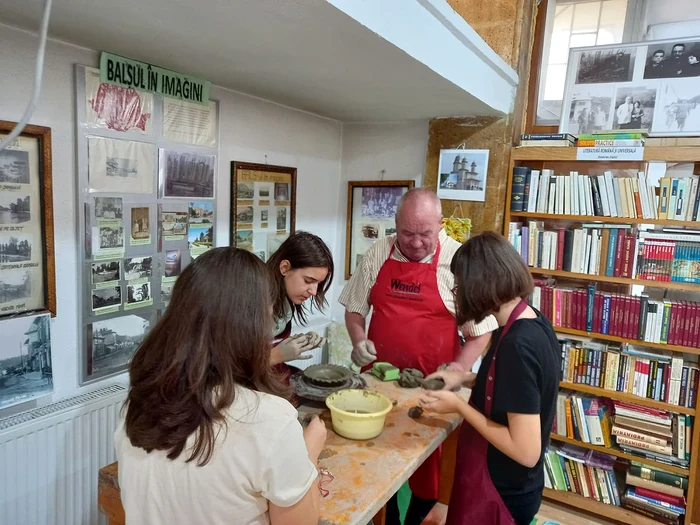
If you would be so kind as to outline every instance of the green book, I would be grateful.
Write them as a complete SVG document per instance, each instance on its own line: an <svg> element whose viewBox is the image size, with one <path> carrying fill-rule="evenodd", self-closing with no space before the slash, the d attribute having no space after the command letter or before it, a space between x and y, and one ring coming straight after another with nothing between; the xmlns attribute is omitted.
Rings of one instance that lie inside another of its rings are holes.
<svg viewBox="0 0 700 525"><path fill-rule="evenodd" d="M635 464L635 462L629 466L629 474L644 479L683 489L685 491L688 487L688 478L675 474Z"/></svg>
<svg viewBox="0 0 700 525"><path fill-rule="evenodd" d="M664 305L663 316L661 332L660 341L661 343L666 344L668 343L668 338L670 323L671 311L672 303L664 301Z"/></svg>

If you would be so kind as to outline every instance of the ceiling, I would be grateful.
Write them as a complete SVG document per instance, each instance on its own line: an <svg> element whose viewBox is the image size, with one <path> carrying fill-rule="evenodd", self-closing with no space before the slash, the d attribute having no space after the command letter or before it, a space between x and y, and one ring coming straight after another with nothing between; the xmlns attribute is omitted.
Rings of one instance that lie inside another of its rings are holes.
<svg viewBox="0 0 700 525"><path fill-rule="evenodd" d="M497 115L501 113L445 78L324 0L54 0L49 27L50 37L97 50L103 50L211 80L214 84L342 121L391 121L462 115ZM44 0L0 0L0 22L32 30L38 29Z"/></svg>

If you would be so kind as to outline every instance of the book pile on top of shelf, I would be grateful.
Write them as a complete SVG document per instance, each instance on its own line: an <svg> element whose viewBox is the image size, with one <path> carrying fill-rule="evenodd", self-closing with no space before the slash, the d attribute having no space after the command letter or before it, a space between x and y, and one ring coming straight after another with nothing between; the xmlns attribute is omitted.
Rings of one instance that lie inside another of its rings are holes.
<svg viewBox="0 0 700 525"><path fill-rule="evenodd" d="M613 130L601 131L590 134L580 134L578 137L577 146L580 147L643 147L648 136L648 130L644 129L628 129L624 130Z"/></svg>
<svg viewBox="0 0 700 525"><path fill-rule="evenodd" d="M615 457L604 453L581 448L568 444L560 445L551 444L544 456L545 464L545 487L556 490L571 492L604 503L617 506L621 506L622 486L622 479L618 480L614 469Z"/></svg>
<svg viewBox="0 0 700 525"><path fill-rule="evenodd" d="M622 499L622 506L632 511L637 512L662 523L673 525L680 523L681 518L685 513L686 504L685 491L688 487L688 478L677 474L670 473L660 469L650 468L637 462L632 462L627 471L625 480L627 485L626 491Z"/></svg>
<svg viewBox="0 0 700 525"><path fill-rule="evenodd" d="M565 133L546 133L544 134L522 134L521 137L520 146L526 147L530 147L534 146L538 147L565 146L575 146L577 137L571 134Z"/></svg>
<svg viewBox="0 0 700 525"><path fill-rule="evenodd" d="M697 176L677 177L663 177L659 182L659 195L645 172L638 172L636 177L614 175L612 170L605 171L603 175L586 175L572 170L568 175L555 175L552 169L535 170L524 166L515 166L513 170L513 178L511 198L511 212L520 212L600 217L615 217L657 220L699 221L700 195Z"/></svg>
<svg viewBox="0 0 700 525"><path fill-rule="evenodd" d="M613 392L625 393L681 407L695 408L697 400L697 391L700 380L700 370L695 362L685 362L678 354L671 355L638 349L628 344L597 343L589 340L579 341L566 339L560 341L562 348L562 380L567 383L590 386Z"/></svg>
<svg viewBox="0 0 700 525"><path fill-rule="evenodd" d="M557 287L553 281L537 280L530 298L530 304L550 320L554 327L620 338L627 340L677 347L687 347L687 352L700 347L700 303L692 301L663 299L663 290L656 294L630 295L599 291L595 284L589 284L587 288Z"/></svg>
<svg viewBox="0 0 700 525"><path fill-rule="evenodd" d="M629 278L645 281L676 282L700 284L700 231L669 228L632 232L632 225L591 223L573 224L566 228L560 226L546 229L544 221L530 220L526 225L521 222L509 222L508 239L529 266L544 270L553 270L598 276Z"/></svg>

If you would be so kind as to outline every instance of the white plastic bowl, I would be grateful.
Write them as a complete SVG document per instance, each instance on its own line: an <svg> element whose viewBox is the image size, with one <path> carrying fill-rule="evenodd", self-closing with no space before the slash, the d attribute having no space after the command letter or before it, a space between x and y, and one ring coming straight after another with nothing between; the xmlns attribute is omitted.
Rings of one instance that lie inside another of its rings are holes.
<svg viewBox="0 0 700 525"><path fill-rule="evenodd" d="M325 403L330 410L334 431L339 435L348 439L359 440L368 440L376 437L383 431L387 414L393 409L392 401L384 395L374 392L356 389L348 389L336 392L328 396Z"/></svg>

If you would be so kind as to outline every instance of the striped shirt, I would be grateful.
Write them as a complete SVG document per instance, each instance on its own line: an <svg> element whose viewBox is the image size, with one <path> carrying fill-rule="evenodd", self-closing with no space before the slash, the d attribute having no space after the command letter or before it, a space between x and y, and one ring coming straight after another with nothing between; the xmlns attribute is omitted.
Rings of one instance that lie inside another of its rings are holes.
<svg viewBox="0 0 700 525"><path fill-rule="evenodd" d="M350 312L358 313L365 317L369 314L371 308L370 297L370 291L376 281L380 268L389 257L392 248L396 242L396 235L392 235L376 241L368 250L362 258L356 270L340 295L339 302ZM461 244L448 236L442 228L439 233L439 240L441 248L437 268L437 278L439 293L448 311L454 316L456 310L453 292L454 284L454 277L450 268L452 259ZM478 324L471 322L466 323L461 329L466 336L480 336L498 329L497 322L493 316L489 316ZM392 259L402 262L409 262L407 258L401 253L397 246L392 255ZM435 252L423 259L419 263L431 263Z"/></svg>

